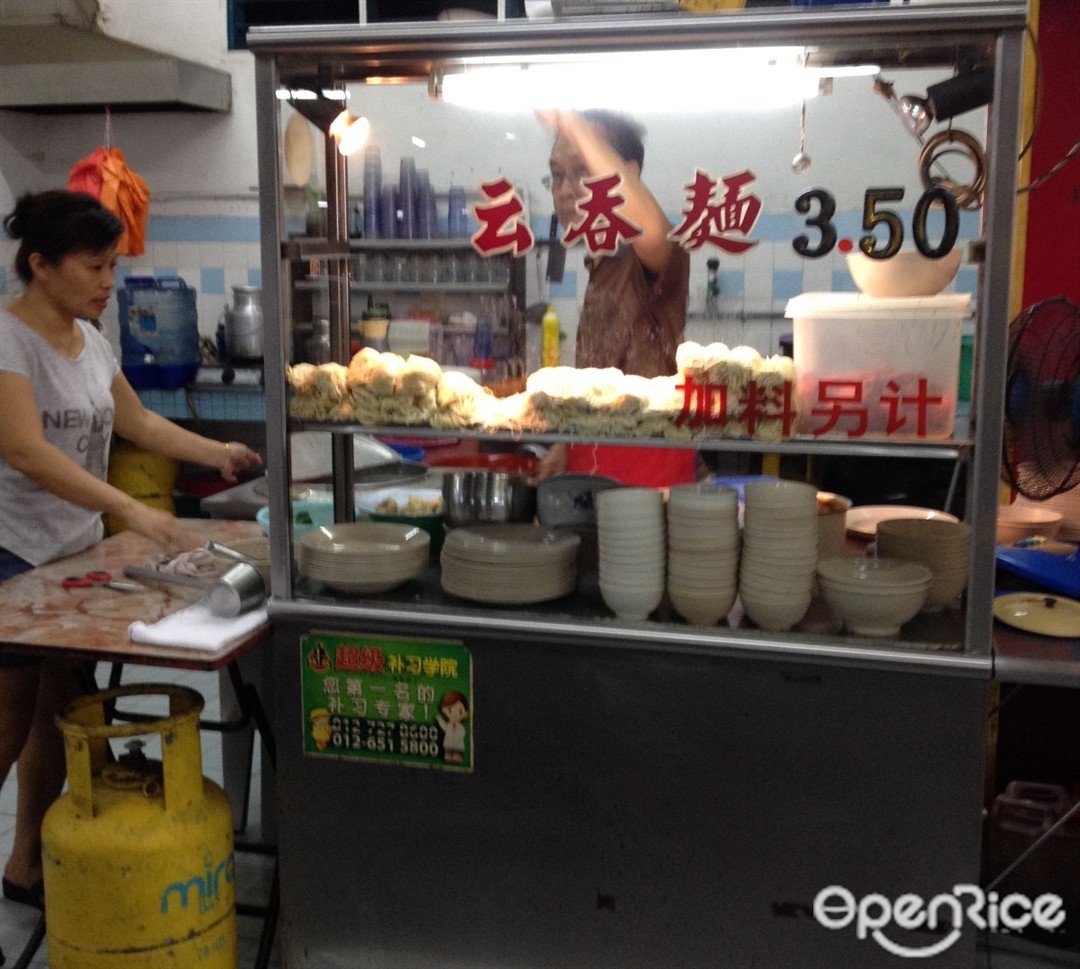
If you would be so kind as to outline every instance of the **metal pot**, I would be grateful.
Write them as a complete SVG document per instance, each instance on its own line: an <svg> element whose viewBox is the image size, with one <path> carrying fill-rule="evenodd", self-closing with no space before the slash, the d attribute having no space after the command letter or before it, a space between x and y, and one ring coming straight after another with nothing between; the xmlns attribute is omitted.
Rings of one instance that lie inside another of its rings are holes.
<svg viewBox="0 0 1080 969"><path fill-rule="evenodd" d="M444 474L442 485L444 513L449 526L464 526L485 523L509 523L532 522L536 511L536 489L524 475L485 471L455 471Z"/></svg>
<svg viewBox="0 0 1080 969"><path fill-rule="evenodd" d="M261 305L261 288L250 286L233 286L233 306L226 307L224 315L224 333L225 351L230 361L247 360L261 360L263 355L263 317Z"/></svg>

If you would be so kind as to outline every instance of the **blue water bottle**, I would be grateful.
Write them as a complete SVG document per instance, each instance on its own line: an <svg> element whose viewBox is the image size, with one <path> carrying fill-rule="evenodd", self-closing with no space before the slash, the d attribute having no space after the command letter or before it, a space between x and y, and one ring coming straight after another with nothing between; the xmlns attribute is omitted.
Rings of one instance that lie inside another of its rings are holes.
<svg viewBox="0 0 1080 969"><path fill-rule="evenodd" d="M178 277L129 277L118 291L121 352L121 369L128 380L135 389L160 388L172 389L183 386L193 378L199 367L199 337L197 325L196 291Z"/></svg>

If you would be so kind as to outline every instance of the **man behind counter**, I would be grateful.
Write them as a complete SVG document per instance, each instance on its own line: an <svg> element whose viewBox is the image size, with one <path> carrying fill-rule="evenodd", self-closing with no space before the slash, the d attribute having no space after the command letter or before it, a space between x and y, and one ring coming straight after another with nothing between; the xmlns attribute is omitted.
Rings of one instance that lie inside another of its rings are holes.
<svg viewBox="0 0 1080 969"><path fill-rule="evenodd" d="M539 119L556 134L550 157L550 184L556 216L564 231L582 218L577 204L586 194L581 181L586 178L618 172L622 179L619 191L625 201L619 213L643 231L629 244L623 244L613 256L585 259L589 279L578 323L575 367L616 367L625 373L652 377L676 373L675 352L684 332L690 262L687 252L668 238L672 226L654 197L641 179L644 154L643 128L630 119L607 111L578 112L560 109L537 111ZM539 467L539 477L568 472L608 475L628 484L657 487L695 480L695 454L693 450L554 444Z"/></svg>

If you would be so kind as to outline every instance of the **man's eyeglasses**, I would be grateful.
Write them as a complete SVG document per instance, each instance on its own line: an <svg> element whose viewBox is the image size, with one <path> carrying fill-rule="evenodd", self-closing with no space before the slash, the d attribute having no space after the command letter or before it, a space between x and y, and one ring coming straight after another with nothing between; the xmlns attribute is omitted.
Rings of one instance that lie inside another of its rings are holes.
<svg viewBox="0 0 1080 969"><path fill-rule="evenodd" d="M545 188L550 190L560 188L564 182L569 181L573 184L581 185L584 179L589 178L589 173L585 171L571 173L557 172L552 172L544 176L541 181Z"/></svg>

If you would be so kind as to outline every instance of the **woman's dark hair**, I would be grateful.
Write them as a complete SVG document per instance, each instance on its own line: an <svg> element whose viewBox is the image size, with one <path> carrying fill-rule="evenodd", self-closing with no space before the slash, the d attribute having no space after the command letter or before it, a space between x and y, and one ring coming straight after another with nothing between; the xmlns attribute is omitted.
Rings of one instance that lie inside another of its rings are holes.
<svg viewBox="0 0 1080 969"><path fill-rule="evenodd" d="M602 127L610 145L624 161L636 161L640 170L643 166L644 152L644 127L629 117L611 111L599 109L581 111L581 116L591 123Z"/></svg>
<svg viewBox="0 0 1080 969"><path fill-rule="evenodd" d="M36 194L25 194L18 201L15 208L4 220L4 227L10 237L21 241L13 265L23 283L29 283L33 277L28 257L35 252L40 253L48 264L56 265L66 256L80 252L102 252L109 249L122 235L123 225L120 219L90 195L59 190L54 190Z"/></svg>

